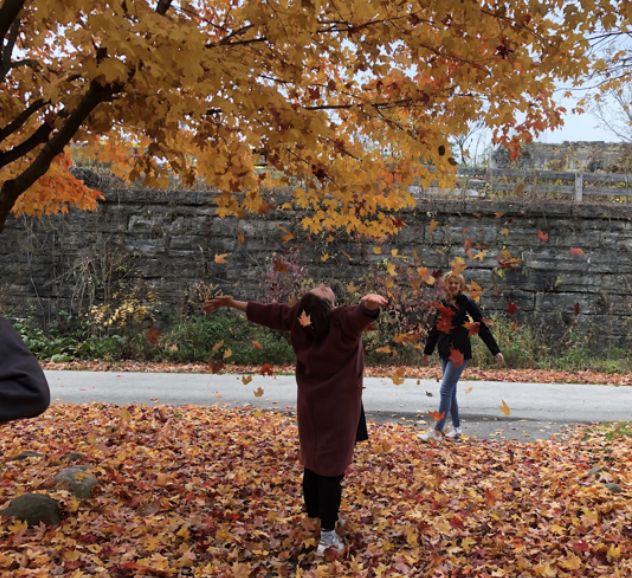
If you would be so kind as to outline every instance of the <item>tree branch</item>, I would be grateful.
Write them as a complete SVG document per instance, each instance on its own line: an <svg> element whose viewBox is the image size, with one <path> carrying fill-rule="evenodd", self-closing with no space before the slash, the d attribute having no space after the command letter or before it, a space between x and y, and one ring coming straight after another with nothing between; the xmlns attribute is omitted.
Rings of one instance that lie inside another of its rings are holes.
<svg viewBox="0 0 632 578"><path fill-rule="evenodd" d="M13 24L22 8L26 0L4 0L0 8L0 47L4 42L7 32Z"/></svg>
<svg viewBox="0 0 632 578"><path fill-rule="evenodd" d="M0 168L1 168L13 162L26 154L39 145L45 143L52 131L52 127L45 123L44 123L28 138L8 151L0 153Z"/></svg>
<svg viewBox="0 0 632 578"><path fill-rule="evenodd" d="M84 96L75 110L69 114L65 123L52 139L48 141L38 155L22 173L15 178L4 182L0 191L0 233L4 228L7 217L19 197L38 179L47 172L54 158L62 152L64 148L76 133L79 128L98 104L111 98L113 94L122 88L109 85L105 86L92 82L88 91Z"/></svg>
<svg viewBox="0 0 632 578"><path fill-rule="evenodd" d="M172 0L158 0L155 10L156 12L157 13L161 15L165 15L168 10L169 9L172 2Z"/></svg>
<svg viewBox="0 0 632 578"><path fill-rule="evenodd" d="M12 24L9 30L6 45L3 49L1 45L2 51L2 55L0 69L0 83L4 80L10 69L12 68L11 57L16 40L19 32L20 20L16 19Z"/></svg>
<svg viewBox="0 0 632 578"><path fill-rule="evenodd" d="M44 106L47 103L42 99L38 99L32 103L10 123L0 130L0 142L1 142L16 131L20 129L32 114Z"/></svg>

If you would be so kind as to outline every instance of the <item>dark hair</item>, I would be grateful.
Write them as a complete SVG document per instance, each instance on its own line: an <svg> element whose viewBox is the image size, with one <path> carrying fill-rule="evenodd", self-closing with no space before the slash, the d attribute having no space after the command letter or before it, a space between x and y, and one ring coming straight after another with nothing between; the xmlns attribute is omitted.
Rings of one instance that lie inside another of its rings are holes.
<svg viewBox="0 0 632 578"><path fill-rule="evenodd" d="M300 300L296 309L297 321L301 316L303 311L309 316L311 323L303 328L306 331L313 337L314 342L318 343L324 339L329 332L330 322L330 314L332 310L332 304L327 300L319 297L311 293L306 293Z"/></svg>

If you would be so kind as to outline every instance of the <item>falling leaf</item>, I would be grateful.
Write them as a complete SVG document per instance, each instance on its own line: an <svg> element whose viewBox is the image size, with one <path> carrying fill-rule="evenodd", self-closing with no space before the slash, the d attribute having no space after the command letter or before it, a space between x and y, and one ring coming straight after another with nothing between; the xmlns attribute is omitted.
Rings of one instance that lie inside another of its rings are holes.
<svg viewBox="0 0 632 578"><path fill-rule="evenodd" d="M506 227L504 227L500 229L500 235L504 236L508 236L509 234L509 229Z"/></svg>
<svg viewBox="0 0 632 578"><path fill-rule="evenodd" d="M466 322L462 325L468 330L468 335L471 336L479 334L480 326L480 322Z"/></svg>
<svg viewBox="0 0 632 578"><path fill-rule="evenodd" d="M473 391L473 387L471 386L469 386L465 388L464 391L467 394L471 393Z"/></svg>
<svg viewBox="0 0 632 578"><path fill-rule="evenodd" d="M246 375L242 376L241 380L244 385L248 385L251 382L253 378L251 375Z"/></svg>
<svg viewBox="0 0 632 578"><path fill-rule="evenodd" d="M503 399L502 402L500 406L500 409L505 416L509 416L511 412L509 407Z"/></svg>
<svg viewBox="0 0 632 578"><path fill-rule="evenodd" d="M428 397L433 397L433 393L429 391L425 390L425 395Z"/></svg>
<svg viewBox="0 0 632 578"><path fill-rule="evenodd" d="M372 252L377 255L381 255L382 253L382 248L379 246L375 246L372 248Z"/></svg>
<svg viewBox="0 0 632 578"><path fill-rule="evenodd" d="M392 349L390 347L386 346L384 346L377 348L375 351L378 353L390 354L392 353Z"/></svg>
<svg viewBox="0 0 632 578"><path fill-rule="evenodd" d="M346 285L346 289L349 294L357 293L359 291L359 287L357 286L352 282L351 282Z"/></svg>
<svg viewBox="0 0 632 578"><path fill-rule="evenodd" d="M433 218L430 222L430 232L433 233L435 232L440 223L438 220L434 219Z"/></svg>
<svg viewBox="0 0 632 578"><path fill-rule="evenodd" d="M509 302L507 305L505 310L508 315L513 315L517 312L519 308L517 304L513 302Z"/></svg>
<svg viewBox="0 0 632 578"><path fill-rule="evenodd" d="M226 260L229 255L230 254L226 253L224 254L216 254L214 258L214 262L217 264L225 264Z"/></svg>
<svg viewBox="0 0 632 578"><path fill-rule="evenodd" d="M156 345L159 341L161 336L161 332L158 329L154 328L149 328L145 333L145 337L148 343L152 345Z"/></svg>
<svg viewBox="0 0 632 578"><path fill-rule="evenodd" d="M273 270L276 272L284 273L289 271L289 266L286 262L279 258L275 258L273 262Z"/></svg>
<svg viewBox="0 0 632 578"><path fill-rule="evenodd" d="M574 257L581 257L585 256L585 253L583 249L578 247L571 247L569 250L570 255Z"/></svg>
<svg viewBox="0 0 632 578"><path fill-rule="evenodd" d="M272 365L268 363L266 363L261 366L260 371L259 371L261 375L268 375L270 376L274 374L274 369Z"/></svg>
<svg viewBox="0 0 632 578"><path fill-rule="evenodd" d="M281 239L283 243L287 243L295 238L295 235L290 231L286 228L282 226L278 227L282 234Z"/></svg>
<svg viewBox="0 0 632 578"><path fill-rule="evenodd" d="M440 412L437 410L433 410L428 412L429 417L433 419L436 423L437 422L441 420L445 417L445 412Z"/></svg>
<svg viewBox="0 0 632 578"><path fill-rule="evenodd" d="M536 236L538 240L545 243L549 241L549 235L548 233L541 230L536 231Z"/></svg>
<svg viewBox="0 0 632 578"><path fill-rule="evenodd" d="M245 235L243 231L239 231L237 234L237 237L238 241L241 245L245 244L246 240L246 239Z"/></svg>
<svg viewBox="0 0 632 578"><path fill-rule="evenodd" d="M213 353L217 353L224 345L224 341L222 340L218 342L217 342L212 346L211 351Z"/></svg>
<svg viewBox="0 0 632 578"><path fill-rule="evenodd" d="M263 396L264 392L264 391L262 387L259 387L253 392L255 396L256 397L258 398Z"/></svg>
<svg viewBox="0 0 632 578"><path fill-rule="evenodd" d="M225 366L224 362L213 360L208 361L208 365L210 372L214 374L220 372Z"/></svg>
<svg viewBox="0 0 632 578"><path fill-rule="evenodd" d="M251 345L257 350L262 350L263 348L262 344L259 341L255 340L251 340Z"/></svg>
<svg viewBox="0 0 632 578"><path fill-rule="evenodd" d="M299 324L303 327L307 327L311 325L312 324L310 316L305 310L302 310L300 315L298 318Z"/></svg>
<svg viewBox="0 0 632 578"><path fill-rule="evenodd" d="M497 218L502 218L505 214L505 212L503 211L497 211L494 214L496 219Z"/></svg>
<svg viewBox="0 0 632 578"><path fill-rule="evenodd" d="M227 359L231 357L232 355L232 351L230 348L226 348L223 354L223 359Z"/></svg>
<svg viewBox="0 0 632 578"><path fill-rule="evenodd" d="M393 381L394 385L401 385L404 383L405 379L405 369L402 367L400 367L394 371L391 375L391 380Z"/></svg>
<svg viewBox="0 0 632 578"><path fill-rule="evenodd" d="M457 256L450 262L451 270L454 274L459 275L467 268L467 264L463 258Z"/></svg>
<svg viewBox="0 0 632 578"><path fill-rule="evenodd" d="M326 262L332 257L329 255L330 254L326 252L321 255L320 260L322 262Z"/></svg>
<svg viewBox="0 0 632 578"><path fill-rule="evenodd" d="M478 260L481 262L483 261L487 253L487 251L486 250L482 250L480 251L479 251L474 255L472 259L474 260Z"/></svg>
<svg viewBox="0 0 632 578"><path fill-rule="evenodd" d="M399 249L395 248L394 247L391 251L391 255L394 257L398 257Z"/></svg>

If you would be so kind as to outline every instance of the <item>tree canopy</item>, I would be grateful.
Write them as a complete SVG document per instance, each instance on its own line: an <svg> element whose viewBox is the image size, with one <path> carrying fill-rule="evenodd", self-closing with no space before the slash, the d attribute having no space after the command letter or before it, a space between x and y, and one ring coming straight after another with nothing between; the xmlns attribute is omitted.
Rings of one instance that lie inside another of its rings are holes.
<svg viewBox="0 0 632 578"><path fill-rule="evenodd" d="M391 0L278 0L245 2L240 0L64 0L3 0L0 4L0 231L10 212L43 215L73 207L94 208L99 194L71 175L68 146L108 163L115 175L134 181L142 178L150 186L165 186L173 173L187 185L201 179L217 190L218 215L267 211L266 191L278 179L292 179L295 207L309 210L303 226L315 231L337 228L378 236L396 231L402 224L391 212L411 204L410 184L449 180L456 162L451 156L447 137L466 133L470 122L480 120L494 130L495 140L513 151L543 130L560 125L564 111L552 100L557 81L573 83L598 67L591 51L590 35L629 28L632 18L629 4L612 0L425 0L396 2Z"/></svg>

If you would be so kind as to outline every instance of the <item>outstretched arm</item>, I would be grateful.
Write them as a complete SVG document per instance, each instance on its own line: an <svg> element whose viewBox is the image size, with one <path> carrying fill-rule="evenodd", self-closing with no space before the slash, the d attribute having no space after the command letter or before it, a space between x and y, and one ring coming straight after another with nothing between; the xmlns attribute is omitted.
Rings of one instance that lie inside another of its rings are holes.
<svg viewBox="0 0 632 578"><path fill-rule="evenodd" d="M236 300L229 296L219 296L205 303L203 309L206 314L213 313L218 309L223 307L232 308L242 312L246 312L247 302L241 301Z"/></svg>

